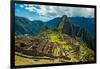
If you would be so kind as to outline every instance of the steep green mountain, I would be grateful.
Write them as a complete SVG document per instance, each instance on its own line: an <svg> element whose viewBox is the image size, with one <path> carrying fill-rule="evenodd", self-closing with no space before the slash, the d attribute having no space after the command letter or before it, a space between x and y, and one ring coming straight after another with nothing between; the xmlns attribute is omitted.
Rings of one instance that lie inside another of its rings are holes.
<svg viewBox="0 0 100 69"><path fill-rule="evenodd" d="M69 35L70 36L74 37L74 38L79 37L82 41L86 42L87 46L92 49L95 50L95 37L92 34L91 35L89 31L87 31L87 29L75 25L71 23L67 16L66 15L63 16L60 21L61 21L59 24L62 24L63 25L62 32ZM61 23L61 22L63 22ZM60 25L60 26L62 26ZM64 24L64 25L63 24Z"/></svg>

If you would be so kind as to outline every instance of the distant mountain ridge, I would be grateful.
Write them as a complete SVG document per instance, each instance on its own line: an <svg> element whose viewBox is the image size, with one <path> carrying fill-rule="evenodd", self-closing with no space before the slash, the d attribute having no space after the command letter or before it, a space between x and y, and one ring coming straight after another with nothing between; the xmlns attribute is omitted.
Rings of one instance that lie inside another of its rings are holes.
<svg viewBox="0 0 100 69"><path fill-rule="evenodd" d="M69 19L70 23L74 24L75 26L78 26L87 29L88 32L90 32L91 34L93 34L93 35L95 34L95 30L94 30L95 27L94 27L94 19L93 18L84 18L84 17L68 17L68 19ZM25 20L27 23L32 23L33 22L33 23L36 22L35 25L38 22L40 26L44 25L44 24L47 24L49 28L54 29L57 27L58 24L59 24L61 18L60 17L57 17L44 23L44 22L40 21L40 20L34 20L34 21L30 21L30 20L28 20L27 18L24 18L24 17L15 16L15 22L17 22L19 20L19 23L20 21L24 21ZM20 20L19 19L20 19ZM30 24L29 24L30 25ZM34 25L34 24L33 24ZM38 28L39 28L39 27Z"/></svg>
<svg viewBox="0 0 100 69"><path fill-rule="evenodd" d="M43 29L45 24L41 21L36 21L38 20L34 21L31 21L23 17L20 17L16 16L15 19L15 27L16 35L20 35L21 34L22 35L27 34L32 35L36 35L40 33L41 31L42 33L42 29Z"/></svg>
<svg viewBox="0 0 100 69"><path fill-rule="evenodd" d="M46 22L49 28L53 29L57 28L57 26L59 23L61 18L59 17L57 17L53 19Z"/></svg>
<svg viewBox="0 0 100 69"><path fill-rule="evenodd" d="M86 28L87 30L88 31L92 34L94 35L95 31L94 29L95 27L94 28L95 23L94 25L95 21L94 23L94 18L90 18L78 17L69 17L69 21L73 24L83 28Z"/></svg>

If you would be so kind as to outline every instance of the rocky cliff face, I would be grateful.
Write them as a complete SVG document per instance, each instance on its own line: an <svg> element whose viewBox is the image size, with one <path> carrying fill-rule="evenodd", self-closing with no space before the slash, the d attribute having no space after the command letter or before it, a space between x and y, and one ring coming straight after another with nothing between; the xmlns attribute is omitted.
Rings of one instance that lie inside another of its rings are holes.
<svg viewBox="0 0 100 69"><path fill-rule="evenodd" d="M94 50L95 50L95 40L93 36L86 30L88 29L82 28L71 23L70 22L67 16L65 14L61 19L59 23L58 28L61 28L59 29L63 31L61 32L68 34L70 36L74 37L74 38L78 37L82 40L87 43L88 47Z"/></svg>

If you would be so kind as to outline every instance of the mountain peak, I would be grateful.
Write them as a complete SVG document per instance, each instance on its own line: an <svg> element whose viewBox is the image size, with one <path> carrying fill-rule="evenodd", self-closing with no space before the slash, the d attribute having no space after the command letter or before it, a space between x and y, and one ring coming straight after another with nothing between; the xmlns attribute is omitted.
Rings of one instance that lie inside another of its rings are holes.
<svg viewBox="0 0 100 69"><path fill-rule="evenodd" d="M67 15L63 15L62 18L66 18L67 19L68 18Z"/></svg>
<svg viewBox="0 0 100 69"><path fill-rule="evenodd" d="M58 27L58 28L61 33L64 26L66 22L67 24L68 19L67 15L63 15L60 20Z"/></svg>

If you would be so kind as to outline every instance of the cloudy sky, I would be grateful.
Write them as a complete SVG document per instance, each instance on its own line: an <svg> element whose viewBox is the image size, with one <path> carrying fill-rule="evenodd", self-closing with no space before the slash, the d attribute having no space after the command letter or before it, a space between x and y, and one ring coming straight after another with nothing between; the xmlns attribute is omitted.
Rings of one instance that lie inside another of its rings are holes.
<svg viewBox="0 0 100 69"><path fill-rule="evenodd" d="M62 17L63 15L67 15L69 17L88 17L86 18L94 17L94 8L87 8L73 7L69 7L65 6L67 7L61 6L52 6L42 5L28 4L15 4L15 16L18 16L25 17L31 20L37 20L48 21L56 17Z"/></svg>

